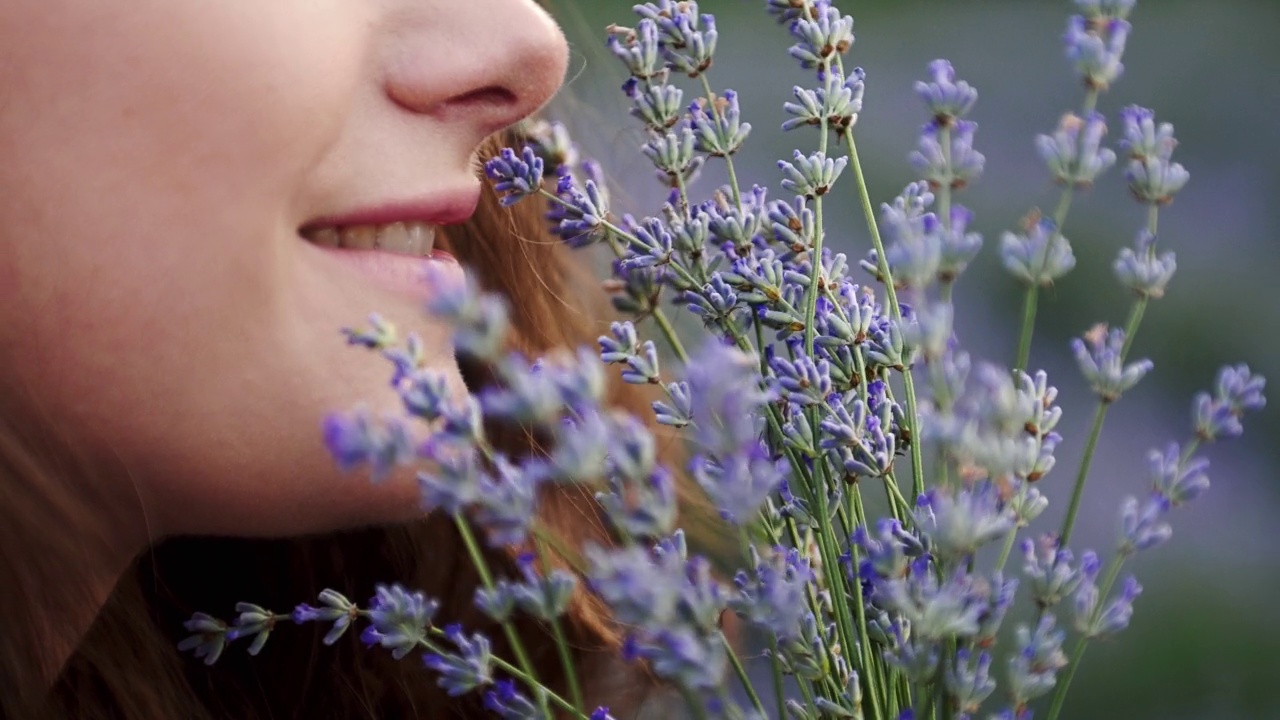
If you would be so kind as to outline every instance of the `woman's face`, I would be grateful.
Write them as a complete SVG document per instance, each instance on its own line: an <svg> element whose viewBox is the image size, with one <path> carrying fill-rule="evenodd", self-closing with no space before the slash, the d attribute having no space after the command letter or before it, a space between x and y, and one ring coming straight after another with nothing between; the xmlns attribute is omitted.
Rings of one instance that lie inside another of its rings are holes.
<svg viewBox="0 0 1280 720"><path fill-rule="evenodd" d="M335 470L320 440L323 415L368 399L374 408L396 408L384 360L345 346L339 328L361 324L371 310L422 335L438 369L462 387L445 328L425 320L421 307L430 287L408 288L387 274L408 273L422 263L376 251L380 274L352 261L357 251L324 248L304 238L352 245L372 241L377 231L404 244L411 233L385 233L394 219L425 224L417 236L470 214L480 187L473 164L481 139L541 107L562 83L567 51L562 34L532 0L8 0L0 2L0 322L0 378L27 390L41 415L77 439L90 458L121 468L119 483L137 486L153 533L291 534L404 517L416 511L416 490L408 476L378 487Z"/></svg>

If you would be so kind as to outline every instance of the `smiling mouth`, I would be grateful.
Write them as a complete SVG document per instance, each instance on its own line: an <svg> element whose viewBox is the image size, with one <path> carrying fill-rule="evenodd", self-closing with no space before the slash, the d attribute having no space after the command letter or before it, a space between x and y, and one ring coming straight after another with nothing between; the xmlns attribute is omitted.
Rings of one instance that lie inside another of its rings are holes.
<svg viewBox="0 0 1280 720"><path fill-rule="evenodd" d="M300 233L304 239L320 247L360 250L379 250L395 254L430 257L437 251L436 241L439 227L433 224L413 221L376 225L369 224L340 226L322 226L302 229Z"/></svg>

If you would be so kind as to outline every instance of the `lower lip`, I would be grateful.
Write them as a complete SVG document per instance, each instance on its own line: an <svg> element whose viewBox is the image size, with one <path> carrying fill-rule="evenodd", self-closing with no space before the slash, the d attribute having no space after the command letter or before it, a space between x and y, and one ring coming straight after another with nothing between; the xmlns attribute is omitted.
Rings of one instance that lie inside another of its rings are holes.
<svg viewBox="0 0 1280 720"><path fill-rule="evenodd" d="M455 257L446 251L436 250L429 256L415 256L372 250L361 250L318 246L306 241L307 245L374 281L378 286L399 294L421 300L429 299L436 296L442 287L456 287L464 281L464 270Z"/></svg>

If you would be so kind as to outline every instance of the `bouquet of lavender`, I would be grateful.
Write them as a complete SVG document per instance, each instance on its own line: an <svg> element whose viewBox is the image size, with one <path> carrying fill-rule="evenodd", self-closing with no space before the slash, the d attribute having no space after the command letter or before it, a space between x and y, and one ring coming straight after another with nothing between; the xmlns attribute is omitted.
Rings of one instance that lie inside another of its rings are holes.
<svg viewBox="0 0 1280 720"><path fill-rule="evenodd" d="M1115 545L1075 554L1067 547L1108 409L1153 368L1130 353L1147 305L1162 297L1175 271L1174 253L1156 248L1159 215L1189 179L1174 155L1174 129L1138 106L1120 112L1117 149L1104 147L1107 122L1094 105L1120 76L1133 0L1077 0L1063 40L1084 91L1080 110L1034 144L1062 192L1051 216L1033 215L998 243L1003 266L1027 289L1020 338L1012 368L970 359L953 332L952 288L984 243L955 195L981 177L984 163L969 114L978 94L941 59L916 86L926 123L910 162L920 178L875 213L858 158L856 123L863 104L865 73L844 63L853 42L853 21L828 0L766 0L764 9L792 34L791 58L812 72L812 87L795 87L783 128L814 149L778 163L781 199L739 183L733 160L752 127L740 119L736 92L714 90L708 76L717 42L715 20L688 1L637 4L635 27L610 26L607 45L631 74L623 88L648 137L641 149L671 193L657 215L641 218L613 213L599 166L582 160L559 124L531 124L527 147L503 150L485 169L507 204L537 195L551 200L553 231L572 247L599 246L612 253L614 306L633 320L615 323L595 348L531 361L502 353L505 307L470 284L435 302L430 310L454 323L457 351L492 364L501 383L457 404L446 399L443 379L422 368L420 343L373 316L370 328L346 331L349 340L390 358L407 417L337 414L326 420L326 440L343 467L369 466L375 480L397 464L425 463L419 478L424 506L452 515L482 578L475 604L503 627L513 657L496 657L487 638L435 621L436 601L397 585L383 586L364 607L332 591L286 615L245 603L231 624L197 613L184 646L213 663L229 641L249 637L255 654L279 621L328 623L328 643L362 620L364 640L399 657L418 652L449 694L485 693L485 705L502 718L610 718L608 709L584 707L560 620L581 577L629 633L624 652L680 692L693 717L1000 718L1059 717L1070 683L1090 642L1125 630L1142 587L1123 571L1128 559L1169 539L1173 512L1208 489L1206 445L1241 434L1244 413L1263 407L1263 380L1241 365L1222 368L1211 390L1194 398L1188 438L1150 451L1147 483L1121 505ZM1039 482L1055 468L1057 391L1045 373L1027 368L1039 294L1076 263L1063 229L1074 196L1118 162L1144 219L1133 243L1114 260L1115 276L1134 296L1123 327L1096 326L1070 345L1097 406L1060 527L1028 530L1049 502ZM553 483L594 483L619 543L613 548L586 548L574 573L551 569L535 518L539 487ZM740 538L743 565L728 584L687 546L677 518L673 473L695 480ZM603 405L606 365L619 367L624 381L661 388L655 421L685 431L690 451L684 468L662 468L647 424ZM543 687L512 626L516 612L535 616L559 639L569 697ZM825 246L824 203L839 195L857 199L872 245L855 267ZM484 419L505 419L543 432L554 441L547 455L513 460L485 439ZM758 690L719 625L726 609L756 629L768 663L769 691ZM522 548L519 577L493 577L480 542ZM688 350L665 313L673 306L693 313L709 336ZM699 197L694 182L706 162L724 162L730 182ZM1033 608L1033 622L1001 632L1002 620L1019 597ZM680 369L660 372L658 347L646 331L665 343ZM442 428L415 446L411 421Z"/></svg>

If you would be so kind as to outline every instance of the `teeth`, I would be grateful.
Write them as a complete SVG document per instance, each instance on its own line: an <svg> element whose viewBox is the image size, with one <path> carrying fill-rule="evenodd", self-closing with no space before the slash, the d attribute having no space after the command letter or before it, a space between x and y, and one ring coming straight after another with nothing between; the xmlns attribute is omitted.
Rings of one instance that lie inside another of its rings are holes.
<svg viewBox="0 0 1280 720"><path fill-rule="evenodd" d="M318 230L311 234L309 239L314 243L323 247L338 247L340 244L340 236L338 230L332 227L326 227Z"/></svg>
<svg viewBox="0 0 1280 720"><path fill-rule="evenodd" d="M433 252L436 232L436 227L429 224L416 222L404 223L398 222L387 225L376 226L372 225L351 226L339 228L325 227L305 232L305 238L318 246L368 250L375 249L398 254L429 256Z"/></svg>

